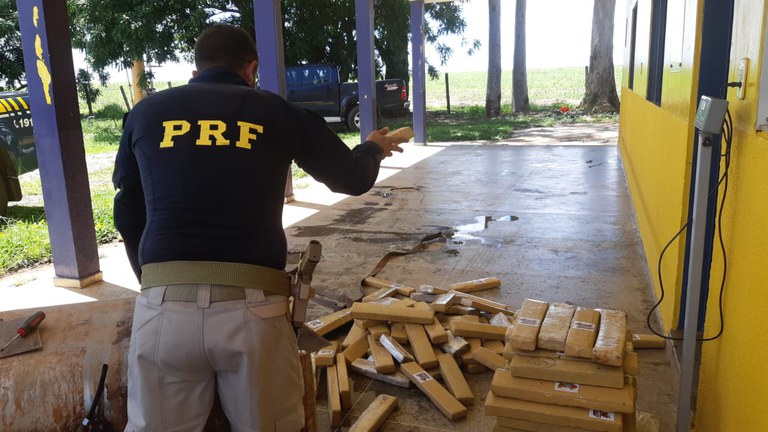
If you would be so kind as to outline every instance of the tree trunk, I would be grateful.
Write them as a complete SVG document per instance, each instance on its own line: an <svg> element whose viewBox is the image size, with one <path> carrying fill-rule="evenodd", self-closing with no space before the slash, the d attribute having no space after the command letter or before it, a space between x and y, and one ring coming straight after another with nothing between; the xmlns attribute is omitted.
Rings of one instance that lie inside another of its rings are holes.
<svg viewBox="0 0 768 432"><path fill-rule="evenodd" d="M376 26L378 35L376 39L376 47L385 68L384 79L402 79L409 81L409 58L408 41L410 18L409 2L401 0L381 0L376 11L375 18L377 22Z"/></svg>
<svg viewBox="0 0 768 432"><path fill-rule="evenodd" d="M90 91L90 83L84 83L86 84L82 87L85 93L86 101L88 108L88 114L89 116L93 116L92 102L92 99Z"/></svg>
<svg viewBox="0 0 768 432"><path fill-rule="evenodd" d="M527 113L530 109L527 81L526 50L526 0L516 0L515 21L514 51L513 64L512 111L516 113Z"/></svg>
<svg viewBox="0 0 768 432"><path fill-rule="evenodd" d="M134 105L143 99L145 95L145 93L142 88L141 82L141 78L144 73L144 60L135 60L133 63L132 73L133 97L133 103Z"/></svg>
<svg viewBox="0 0 768 432"><path fill-rule="evenodd" d="M619 112L619 101L616 89L613 58L613 36L615 5L616 0L594 0L592 31L592 44L589 68L586 79L585 95L581 105L589 113Z"/></svg>
<svg viewBox="0 0 768 432"><path fill-rule="evenodd" d="M500 26L500 4L501 0L489 0L489 48L486 99L486 118L492 118L499 117L501 113L501 49Z"/></svg>

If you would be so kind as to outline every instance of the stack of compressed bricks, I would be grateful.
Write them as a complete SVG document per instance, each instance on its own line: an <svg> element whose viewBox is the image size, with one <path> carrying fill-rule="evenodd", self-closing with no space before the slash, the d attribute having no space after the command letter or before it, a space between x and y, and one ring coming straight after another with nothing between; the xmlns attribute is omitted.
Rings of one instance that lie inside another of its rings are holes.
<svg viewBox="0 0 768 432"><path fill-rule="evenodd" d="M626 314L622 311L583 308L557 303L550 304L527 298L516 315L514 325L508 329L505 340L504 357L508 362L507 368L496 370L485 405L486 415L497 416L494 432L518 431L575 432L599 431L604 432L635 431L636 378L639 372L638 359L630 341Z"/></svg>
<svg viewBox="0 0 768 432"><path fill-rule="evenodd" d="M413 385L431 400L437 409L451 421L465 417L475 398L463 372L476 373L507 367L503 356L504 338L513 316L507 305L478 296L472 292L501 286L498 278L486 278L454 284L444 289L427 285L414 288L378 278L366 278L364 284L376 290L350 307L306 323L321 336L352 322L349 331L330 346L317 352L314 357L315 366L326 368L329 410L331 425L335 427L342 424L342 412L351 408L352 400L348 373L355 373L396 386L408 388ZM365 419L370 424L381 425L390 411L375 420Z"/></svg>

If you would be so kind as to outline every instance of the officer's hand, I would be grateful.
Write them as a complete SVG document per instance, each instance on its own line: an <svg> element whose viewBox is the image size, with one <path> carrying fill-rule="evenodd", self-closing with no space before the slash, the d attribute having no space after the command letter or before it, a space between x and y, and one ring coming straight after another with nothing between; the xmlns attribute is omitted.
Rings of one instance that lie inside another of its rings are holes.
<svg viewBox="0 0 768 432"><path fill-rule="evenodd" d="M366 141L371 141L376 143L381 148L385 158L393 155L392 152L400 152L404 151L398 145L407 141L411 138L398 134L388 135L389 131L389 128L385 127L378 130L371 132L366 139Z"/></svg>

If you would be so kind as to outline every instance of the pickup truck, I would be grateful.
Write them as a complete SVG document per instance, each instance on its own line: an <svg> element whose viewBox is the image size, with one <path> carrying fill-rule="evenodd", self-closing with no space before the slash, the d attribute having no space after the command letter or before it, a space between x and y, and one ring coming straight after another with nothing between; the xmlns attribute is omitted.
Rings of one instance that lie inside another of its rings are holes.
<svg viewBox="0 0 768 432"><path fill-rule="evenodd" d="M33 124L29 107L29 97L27 92L0 92L0 216L4 216L7 211L8 201L21 201L22 193L18 176L37 169L38 165L32 128Z"/></svg>
<svg viewBox="0 0 768 432"><path fill-rule="evenodd" d="M338 69L332 65L324 64L310 64L285 68L286 79L287 99L291 102L303 107L324 117L329 122L343 122L350 131L359 131L360 125L358 94L358 82L340 82ZM403 79L376 80L377 115L395 117L407 113L410 107L408 99L406 83Z"/></svg>

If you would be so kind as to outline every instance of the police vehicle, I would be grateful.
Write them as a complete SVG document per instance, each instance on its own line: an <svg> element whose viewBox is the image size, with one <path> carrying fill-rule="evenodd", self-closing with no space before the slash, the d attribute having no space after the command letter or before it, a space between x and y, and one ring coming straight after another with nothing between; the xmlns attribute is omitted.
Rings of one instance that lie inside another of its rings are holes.
<svg viewBox="0 0 768 432"><path fill-rule="evenodd" d="M27 92L0 92L0 216L5 216L9 201L19 201L23 197L18 177L23 174L34 170L38 168L33 132L33 123L29 106L29 97Z"/></svg>

